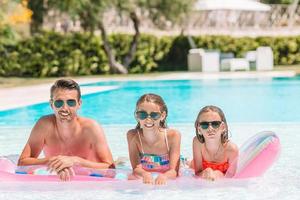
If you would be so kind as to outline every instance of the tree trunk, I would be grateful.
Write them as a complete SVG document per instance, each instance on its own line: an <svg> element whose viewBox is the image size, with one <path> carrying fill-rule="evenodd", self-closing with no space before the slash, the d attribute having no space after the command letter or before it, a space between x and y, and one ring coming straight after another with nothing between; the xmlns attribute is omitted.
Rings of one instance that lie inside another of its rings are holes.
<svg viewBox="0 0 300 200"><path fill-rule="evenodd" d="M140 35L139 28L140 22L136 13L134 11L130 13L130 17L133 22L135 31L135 34L132 41L130 45L130 49L129 49L128 53L124 59L123 64L124 62L124 66L128 68L128 67L133 60L135 55L138 43L138 40Z"/></svg>
<svg viewBox="0 0 300 200"><path fill-rule="evenodd" d="M102 22L99 22L98 25L100 29L103 42L104 48L104 50L108 58L110 69L111 72L114 73L118 73L127 74L128 72L127 68L126 68L121 64L116 61L115 56L112 51L110 44L109 44L107 36L106 31Z"/></svg>
<svg viewBox="0 0 300 200"><path fill-rule="evenodd" d="M31 34L33 34L40 31L42 29L44 14L46 14L46 11L44 5L44 0L41 1L31 0L28 3L28 8L33 12L32 19L30 25L30 30Z"/></svg>

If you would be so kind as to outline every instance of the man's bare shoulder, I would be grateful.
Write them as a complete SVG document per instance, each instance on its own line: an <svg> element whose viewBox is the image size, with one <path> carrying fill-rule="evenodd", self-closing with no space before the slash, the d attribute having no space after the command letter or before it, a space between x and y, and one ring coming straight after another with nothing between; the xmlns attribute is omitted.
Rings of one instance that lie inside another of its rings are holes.
<svg viewBox="0 0 300 200"><path fill-rule="evenodd" d="M36 125L40 126L51 125L53 124L55 120L55 115L53 114L49 114L51 115L46 115L41 117L37 122Z"/></svg>
<svg viewBox="0 0 300 200"><path fill-rule="evenodd" d="M55 116L53 115L45 115L47 116L43 116L37 121L32 129L31 134L33 138L41 138L46 137L50 132L50 134L53 133L55 122Z"/></svg>
<svg viewBox="0 0 300 200"><path fill-rule="evenodd" d="M92 128L101 127L99 123L95 120L90 118L80 117L78 117L78 119L82 127L83 128L88 129Z"/></svg>
<svg viewBox="0 0 300 200"><path fill-rule="evenodd" d="M88 118L82 117L78 117L78 120L82 129L82 132L89 135L92 135L99 139L98 137L100 136L101 138L104 134L104 131L100 124L95 120Z"/></svg>

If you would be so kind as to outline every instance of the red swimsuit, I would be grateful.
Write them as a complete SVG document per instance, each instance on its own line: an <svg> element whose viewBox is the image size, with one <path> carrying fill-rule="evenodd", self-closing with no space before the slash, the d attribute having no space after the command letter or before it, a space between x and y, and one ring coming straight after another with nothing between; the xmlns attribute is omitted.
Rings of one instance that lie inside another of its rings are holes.
<svg viewBox="0 0 300 200"><path fill-rule="evenodd" d="M214 170L218 170L222 172L224 174L226 173L229 167L229 165L228 161L226 161L222 163L217 163L205 161L203 157L202 158L202 168L203 170L207 168L210 168Z"/></svg>
<svg viewBox="0 0 300 200"><path fill-rule="evenodd" d="M210 168L214 170L218 170L222 172L224 174L226 173L229 167L229 163L227 159L225 162L219 163L212 162L206 161L203 157L203 156L202 157L202 170L205 170L206 168ZM202 150L202 155L203 155L203 148ZM224 156L225 158L225 154L224 152Z"/></svg>

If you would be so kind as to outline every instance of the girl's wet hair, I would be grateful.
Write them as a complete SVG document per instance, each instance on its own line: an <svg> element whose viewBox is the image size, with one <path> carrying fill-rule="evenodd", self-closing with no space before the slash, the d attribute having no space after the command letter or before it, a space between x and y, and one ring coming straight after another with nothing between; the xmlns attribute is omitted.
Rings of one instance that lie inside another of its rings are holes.
<svg viewBox="0 0 300 200"><path fill-rule="evenodd" d="M138 109L139 105L145 102L153 103L159 106L160 107L160 111L161 113L165 112L166 114L164 119L160 121L160 127L163 128L167 128L167 124L166 119L168 114L168 110L166 105L164 101L161 96L151 93L147 93L149 94L145 94L139 98L136 104L136 109L135 113ZM136 129L140 129L140 123L138 122L136 126Z"/></svg>
<svg viewBox="0 0 300 200"><path fill-rule="evenodd" d="M198 128L199 124L199 120L202 114L210 111L218 113L220 117L222 122L224 122L225 126L225 130L221 135L221 143L223 144L227 142L228 140L228 127L227 122L225 116L223 112L219 107L211 105L210 105L202 108L199 112L195 122L196 135L201 144L205 142L204 136L199 132Z"/></svg>

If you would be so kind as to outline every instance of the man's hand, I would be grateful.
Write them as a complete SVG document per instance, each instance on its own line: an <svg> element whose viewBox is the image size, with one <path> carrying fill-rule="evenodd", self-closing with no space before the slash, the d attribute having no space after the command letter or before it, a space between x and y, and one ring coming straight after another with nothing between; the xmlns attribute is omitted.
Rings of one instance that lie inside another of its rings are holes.
<svg viewBox="0 0 300 200"><path fill-rule="evenodd" d="M55 156L49 159L48 164L48 168L50 171L50 172L54 171L58 174L60 174L58 173L66 168L70 168L74 166L75 163L76 165L76 158L71 156L64 156L58 155L60 156Z"/></svg>
<svg viewBox="0 0 300 200"><path fill-rule="evenodd" d="M72 168L64 168L64 169L60 171L57 173L60 179L60 180L65 181L70 181L71 179L75 174Z"/></svg>

